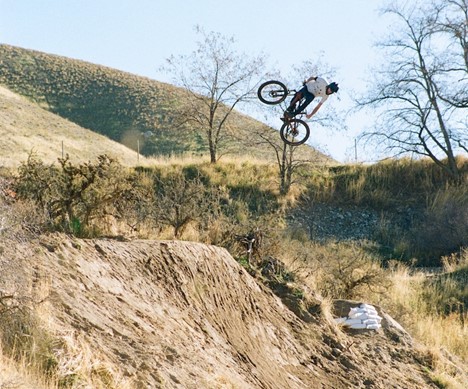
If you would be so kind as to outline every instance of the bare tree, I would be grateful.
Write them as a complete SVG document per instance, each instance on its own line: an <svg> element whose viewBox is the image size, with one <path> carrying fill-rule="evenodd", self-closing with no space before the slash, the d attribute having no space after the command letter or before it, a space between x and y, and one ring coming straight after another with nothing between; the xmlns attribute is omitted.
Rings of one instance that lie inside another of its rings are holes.
<svg viewBox="0 0 468 389"><path fill-rule="evenodd" d="M275 134L271 129L264 126L258 126L252 133L253 137L252 142L255 144L267 144L274 152L278 168L279 188L280 194L284 195L288 193L294 182L294 177L297 170L301 167L311 162L304 159L297 158L297 154L298 148L294 146L288 145L282 141L278 134Z"/></svg>
<svg viewBox="0 0 468 389"><path fill-rule="evenodd" d="M440 0L435 2L403 7L393 5L385 9L385 13L392 15L396 18L397 23L389 38L378 45L385 51L386 63L382 69L374 72L375 78L368 96L357 102L360 107L383 108L376 128L362 136L376 140L395 155L413 154L429 157L455 180L461 180L456 158L456 152L467 151L467 121L465 101L467 88L466 66L458 58L466 58L466 27L461 26L466 22L466 0ZM461 45L456 42L457 36L461 36Z"/></svg>
<svg viewBox="0 0 468 389"><path fill-rule="evenodd" d="M323 164L327 163L328 159L325 155L318 151L311 148L308 150L306 149L310 146L304 145L298 147L285 144L280 137L280 135L269 126L260 123L256 126L251 126L249 136L238 140L242 142L247 142L251 145L268 146L274 154L276 164L278 168L278 187L281 195L286 195L292 186L299 181L301 169L312 164Z"/></svg>
<svg viewBox="0 0 468 389"><path fill-rule="evenodd" d="M244 54L238 54L233 47L234 39L214 32L207 33L197 26L196 30L204 40L197 42L197 49L188 55L172 56L168 59L164 70L172 74L174 84L183 87L187 92L188 96L181 110L181 122L201 133L207 143L209 149L211 162L215 163L219 157L219 148L228 133L230 115L237 106L253 96L264 67L264 56L250 58Z"/></svg>
<svg viewBox="0 0 468 389"><path fill-rule="evenodd" d="M177 172L173 172L164 177L155 177L154 189L155 191L155 199L152 207L152 211L155 222L160 225L169 226L173 227L175 237L179 239L187 227L192 222L196 222L214 215L219 217L219 191L213 188L206 188L199 175L191 179L186 178L182 173Z"/></svg>
<svg viewBox="0 0 468 389"><path fill-rule="evenodd" d="M458 80L457 84L451 83L448 85L444 84L440 87L446 86L445 90L438 90L439 96L442 100L451 105L458 108L468 108L468 90L467 86L468 76L468 0L438 0L434 4L437 14L442 15L434 22L434 34L443 35L448 38L448 43L444 48L444 62L447 66L442 71L450 75L454 80Z"/></svg>

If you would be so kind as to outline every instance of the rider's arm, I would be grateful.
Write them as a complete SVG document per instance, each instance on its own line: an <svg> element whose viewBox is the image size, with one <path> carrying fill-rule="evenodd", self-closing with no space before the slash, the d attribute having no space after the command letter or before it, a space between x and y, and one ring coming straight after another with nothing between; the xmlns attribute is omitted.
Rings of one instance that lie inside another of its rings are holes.
<svg viewBox="0 0 468 389"><path fill-rule="evenodd" d="M306 115L306 118L309 119L314 115L315 115L322 105L323 103L323 101L320 101L315 107L311 113Z"/></svg>

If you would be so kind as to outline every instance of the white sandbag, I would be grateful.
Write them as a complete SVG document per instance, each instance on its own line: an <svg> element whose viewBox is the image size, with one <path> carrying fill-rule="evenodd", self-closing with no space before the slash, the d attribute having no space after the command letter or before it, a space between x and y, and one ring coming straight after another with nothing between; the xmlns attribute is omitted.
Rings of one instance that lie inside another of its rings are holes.
<svg viewBox="0 0 468 389"><path fill-rule="evenodd" d="M365 324L361 323L356 323L358 324L353 324L349 327L352 329L365 329L367 328Z"/></svg>
<svg viewBox="0 0 468 389"><path fill-rule="evenodd" d="M364 303L360 305L359 308L370 310L376 310L374 306L367 304Z"/></svg>
<svg viewBox="0 0 468 389"><path fill-rule="evenodd" d="M358 315L352 318L354 318L363 320L367 320L371 319L376 320L380 320L381 322L382 318L380 316L373 314L364 313L359 315Z"/></svg>
<svg viewBox="0 0 468 389"><path fill-rule="evenodd" d="M347 318L338 318L334 320L338 324L342 324L349 327L353 329L369 329L376 330L382 327L380 323L382 319L378 314L377 310L371 305L362 303L359 307L351 307Z"/></svg>
<svg viewBox="0 0 468 389"><path fill-rule="evenodd" d="M362 322L367 325L373 325L375 324L380 325L380 321L375 319L366 319L368 320L363 320Z"/></svg>
<svg viewBox="0 0 468 389"><path fill-rule="evenodd" d="M362 315L364 314L360 312L356 312L348 314L348 318L356 319L360 318L361 314Z"/></svg>
<svg viewBox="0 0 468 389"><path fill-rule="evenodd" d="M351 319L347 319L344 324L347 325L362 324L362 321L360 319L356 319L350 318Z"/></svg>
<svg viewBox="0 0 468 389"><path fill-rule="evenodd" d="M362 313L358 314L354 314L349 316L350 318L364 320L373 319L377 320L381 320L383 319L379 316L375 314L371 313Z"/></svg>
<svg viewBox="0 0 468 389"><path fill-rule="evenodd" d="M335 318L334 320L336 324L343 324L347 319L346 317L342 317L340 318Z"/></svg>
<svg viewBox="0 0 468 389"><path fill-rule="evenodd" d="M370 315L378 315L378 312L374 309L363 309L362 312L365 313L369 314Z"/></svg>
<svg viewBox="0 0 468 389"><path fill-rule="evenodd" d="M356 308L351 308L348 314L349 315L355 315L363 313L375 314L379 314L378 313L375 309L370 309L358 307L354 307Z"/></svg>
<svg viewBox="0 0 468 389"><path fill-rule="evenodd" d="M360 310L364 312L366 312L372 314L378 314L378 313L376 309L372 307L373 308L367 308L359 307Z"/></svg>
<svg viewBox="0 0 468 389"><path fill-rule="evenodd" d="M353 315L358 314L363 312L363 310L358 307L354 307L356 308L350 308L350 310L348 314L348 318L349 317Z"/></svg>
<svg viewBox="0 0 468 389"><path fill-rule="evenodd" d="M366 314L367 314L367 312L363 310L361 310L357 309L359 310L354 310L349 312L348 317L353 318L358 318L363 315Z"/></svg>

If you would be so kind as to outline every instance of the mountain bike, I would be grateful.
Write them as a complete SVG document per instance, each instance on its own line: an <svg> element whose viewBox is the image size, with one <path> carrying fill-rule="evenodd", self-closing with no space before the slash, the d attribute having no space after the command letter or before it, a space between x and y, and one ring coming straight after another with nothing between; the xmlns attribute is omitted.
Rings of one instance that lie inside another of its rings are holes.
<svg viewBox="0 0 468 389"><path fill-rule="evenodd" d="M300 119L294 117L292 118L281 118L284 122L280 130L281 139L287 144L294 146L300 145L306 142L310 134L310 129L307 123ZM284 83L276 80L271 80L266 82L265 82L259 86L257 93L259 100L268 105L276 105L281 103L289 96L293 96L296 92L296 90L288 89ZM301 112L295 116L305 115L305 112ZM301 104L302 100L301 98L296 104Z"/></svg>
<svg viewBox="0 0 468 389"><path fill-rule="evenodd" d="M258 89L257 94L258 98L264 103L268 105L275 105L280 103L284 101L287 97L295 94L297 92L294 90L289 90L284 83L275 80L271 80L261 84Z"/></svg>
<svg viewBox="0 0 468 389"><path fill-rule="evenodd" d="M287 144L294 146L298 146L306 142L310 135L310 129L307 123L304 121L295 117L290 119L283 119L284 123L280 129L280 136L283 141ZM301 115L305 115L305 112L301 112L295 116Z"/></svg>

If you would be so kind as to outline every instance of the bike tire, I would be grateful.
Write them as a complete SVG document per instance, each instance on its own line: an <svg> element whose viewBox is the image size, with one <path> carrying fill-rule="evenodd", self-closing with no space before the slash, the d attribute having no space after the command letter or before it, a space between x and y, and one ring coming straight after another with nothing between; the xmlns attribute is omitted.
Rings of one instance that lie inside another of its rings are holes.
<svg viewBox="0 0 468 389"><path fill-rule="evenodd" d="M288 90L286 86L282 82L273 80L262 83L259 87L257 93L258 98L264 103L270 105L275 105L280 103L284 101L288 95Z"/></svg>
<svg viewBox="0 0 468 389"><path fill-rule="evenodd" d="M280 136L284 143L294 146L298 146L306 142L310 135L310 129L307 123L300 119L293 118L287 121L283 124L280 130Z"/></svg>

